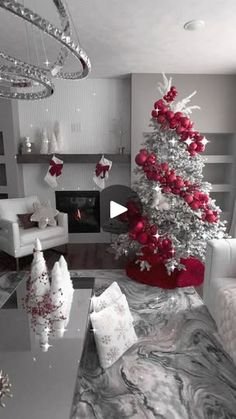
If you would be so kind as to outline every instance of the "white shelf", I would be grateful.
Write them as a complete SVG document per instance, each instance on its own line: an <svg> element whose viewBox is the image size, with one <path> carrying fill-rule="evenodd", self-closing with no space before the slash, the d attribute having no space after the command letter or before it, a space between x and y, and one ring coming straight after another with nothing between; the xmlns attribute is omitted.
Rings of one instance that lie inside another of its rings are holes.
<svg viewBox="0 0 236 419"><path fill-rule="evenodd" d="M233 163L234 159L233 156L229 155L205 155L203 156L207 158L206 164L222 163Z"/></svg>
<svg viewBox="0 0 236 419"><path fill-rule="evenodd" d="M211 192L231 192L232 190L232 185L230 184L212 184L212 187Z"/></svg>
<svg viewBox="0 0 236 419"><path fill-rule="evenodd" d="M0 184L0 193L8 193L8 187L6 186L1 186Z"/></svg>

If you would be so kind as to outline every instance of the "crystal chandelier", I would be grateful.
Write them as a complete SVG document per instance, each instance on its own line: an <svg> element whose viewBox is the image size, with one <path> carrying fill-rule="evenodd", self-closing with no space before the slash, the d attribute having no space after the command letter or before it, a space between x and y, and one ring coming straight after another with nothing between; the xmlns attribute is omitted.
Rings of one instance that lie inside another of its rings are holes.
<svg viewBox="0 0 236 419"><path fill-rule="evenodd" d="M63 0L51 0L55 6L59 16L61 27L60 29L47 20L17 1L13 0L0 0L0 8L4 9L19 18L28 25L28 24L39 29L43 45L45 51L42 35L45 35L54 40L60 47L59 53L53 63L50 63L45 53L46 63L45 61L46 68L39 64L36 65L32 63L24 61L2 51L0 51L0 58L5 62L0 65L0 97L11 99L20 99L33 100L42 99L51 96L54 90L54 86L51 79L54 77L57 78L77 80L85 78L91 70L91 66L90 61L85 51L80 47L79 43L75 43L71 38L71 33L70 20L66 9ZM63 71L63 67L70 54L76 59L76 63L79 64L79 70L68 72Z"/></svg>

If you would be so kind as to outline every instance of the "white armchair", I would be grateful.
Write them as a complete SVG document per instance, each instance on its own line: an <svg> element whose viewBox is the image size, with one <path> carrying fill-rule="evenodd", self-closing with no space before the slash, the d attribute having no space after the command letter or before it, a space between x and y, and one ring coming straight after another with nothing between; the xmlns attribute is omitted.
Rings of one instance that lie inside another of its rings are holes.
<svg viewBox="0 0 236 419"><path fill-rule="evenodd" d="M57 226L53 227L49 226L45 229L41 230L37 227L32 228L25 230L19 226L17 214L28 213L33 212L33 202L39 202L38 196L31 196L29 197L0 200L0 250L5 252L16 258L17 270L19 266L19 258L33 253L34 242L37 237L40 239L42 245L42 249L48 249L56 246L65 245L68 243L68 216L64 213L59 213L56 218L57 220Z"/></svg>
<svg viewBox="0 0 236 419"><path fill-rule="evenodd" d="M221 288L236 287L236 239L215 239L209 241L207 245L205 269L205 274L203 290L203 296L204 302L213 318L216 320L219 311L216 305L216 294Z"/></svg>
<svg viewBox="0 0 236 419"><path fill-rule="evenodd" d="M208 242L207 247L205 269L205 276L203 290L203 296L204 302L213 318L215 321L225 349L231 356L236 364L236 331L235 327L236 307L236 239L216 239Z"/></svg>

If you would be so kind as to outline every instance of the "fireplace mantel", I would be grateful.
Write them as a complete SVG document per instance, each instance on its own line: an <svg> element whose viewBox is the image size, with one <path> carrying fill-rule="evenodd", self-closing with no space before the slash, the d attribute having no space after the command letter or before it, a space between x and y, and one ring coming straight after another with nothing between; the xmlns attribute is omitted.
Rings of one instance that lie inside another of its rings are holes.
<svg viewBox="0 0 236 419"><path fill-rule="evenodd" d="M59 154L55 154L58 158L62 159L65 164L69 164L69 163L73 164L80 163L84 164L87 163L97 163L100 159L103 153L99 154ZM41 154L34 154L28 153L30 154L17 154L17 164L36 164L34 163L42 164L48 164L53 155ZM105 157L112 161L114 163L131 163L131 154L105 154Z"/></svg>

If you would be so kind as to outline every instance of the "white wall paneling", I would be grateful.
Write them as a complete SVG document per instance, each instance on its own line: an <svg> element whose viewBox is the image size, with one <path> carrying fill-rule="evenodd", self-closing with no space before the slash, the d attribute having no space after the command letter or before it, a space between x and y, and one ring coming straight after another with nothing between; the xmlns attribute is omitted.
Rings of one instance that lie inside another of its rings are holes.
<svg viewBox="0 0 236 419"><path fill-rule="evenodd" d="M130 152L130 79L87 79L79 81L55 81L56 87L54 95L47 99L42 101L32 102L23 101L19 102L19 107L20 129L21 137L29 136L36 144L39 148L39 142L40 130L45 127L51 132L56 121L60 122L64 140L64 153L117 153L120 142L120 131L123 131L123 143L126 152Z"/></svg>

